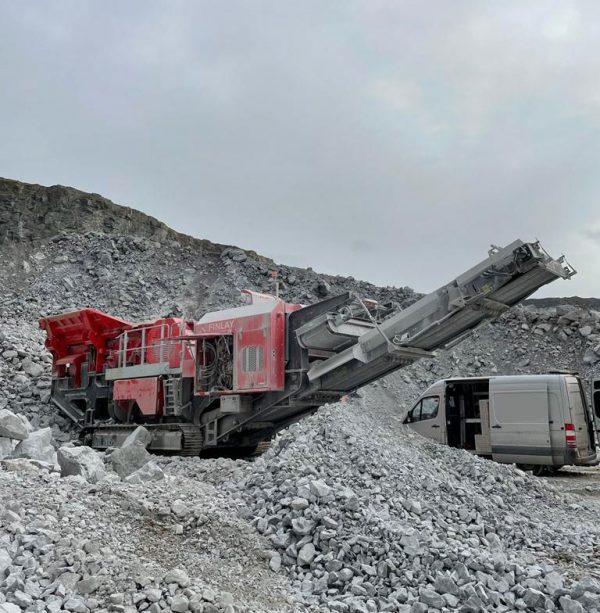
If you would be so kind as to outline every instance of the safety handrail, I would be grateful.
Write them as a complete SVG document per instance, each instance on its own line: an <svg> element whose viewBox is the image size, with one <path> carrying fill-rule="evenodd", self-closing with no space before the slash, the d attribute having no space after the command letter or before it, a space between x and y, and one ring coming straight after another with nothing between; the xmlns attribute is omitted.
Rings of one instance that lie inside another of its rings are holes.
<svg viewBox="0 0 600 613"><path fill-rule="evenodd" d="M134 365L143 365L149 362L147 354L149 349L157 352L159 364L168 362L171 354L171 348L178 347L180 351L180 359L182 363L185 356L185 341L183 337L184 322L173 322L169 323L162 321L161 323L146 327L136 328L125 331L118 336L119 347L107 353L109 357L117 356L117 367L121 368ZM145 342L150 332L160 328L160 337L152 339L150 343ZM138 345L130 346L130 339L138 339L142 342ZM139 362L133 363L134 356L139 358Z"/></svg>

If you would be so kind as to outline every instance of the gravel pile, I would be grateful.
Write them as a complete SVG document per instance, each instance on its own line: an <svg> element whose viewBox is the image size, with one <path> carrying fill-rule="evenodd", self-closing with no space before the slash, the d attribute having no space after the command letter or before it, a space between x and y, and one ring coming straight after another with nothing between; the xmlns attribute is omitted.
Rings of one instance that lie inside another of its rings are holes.
<svg viewBox="0 0 600 613"><path fill-rule="evenodd" d="M593 611L600 606L600 569L597 563L597 502L557 492L547 481L425 440L401 425L402 414L383 385L372 385L361 398L329 407L278 435L267 454L253 462L215 459L153 457L145 452L145 433L138 432L120 449L104 454L66 444L58 449L58 459L18 453L19 446L46 430L32 431L24 419L5 410L0 415L0 432L20 440L0 466L0 604L5 610L54 611L195 611L219 612L296 610L333 611ZM125 461L118 453L129 447L138 450Z"/></svg>
<svg viewBox="0 0 600 613"><path fill-rule="evenodd" d="M360 612L391 611L546 611L550 610L591 611L600 606L600 584L586 575L600 576L596 555L599 531L596 502L583 502L555 491L551 484L512 467L497 464L428 441L402 427L400 411L388 400L386 391L374 386L360 399L326 408L278 436L268 452L237 474L228 461L167 460L166 473L197 475L242 499L248 505L244 514L271 545L270 569L288 575L297 600L323 610Z"/></svg>
<svg viewBox="0 0 600 613"><path fill-rule="evenodd" d="M286 586L266 567L259 537L235 512L217 489L195 482L189 487L174 478L163 489L107 480L91 486L80 477L60 478L57 472L21 466L16 468L7 462L8 470L0 472L0 611L58 611L62 609L79 613L98 610L130 612L193 611L201 613L282 610L289 606ZM181 526L183 521L195 527L184 533Z"/></svg>
<svg viewBox="0 0 600 613"><path fill-rule="evenodd" d="M50 428L34 431L26 419L5 409L0 412L0 570L0 612L30 611L55 613L62 610L84 613L97 610L122 612L229 613L288 609L290 600L288 586L268 569L263 541L241 516L240 507L225 491L193 478L167 477L145 449L149 433L142 428L131 435L121 448L106 454L67 444L54 451Z"/></svg>
<svg viewBox="0 0 600 613"><path fill-rule="evenodd" d="M58 413L50 402L51 372L51 356L45 349L41 332L35 323L25 321L19 323L17 319L11 316L0 317L0 409L8 408L27 417L35 428L51 427L54 438L58 441L67 441L71 436L71 422Z"/></svg>

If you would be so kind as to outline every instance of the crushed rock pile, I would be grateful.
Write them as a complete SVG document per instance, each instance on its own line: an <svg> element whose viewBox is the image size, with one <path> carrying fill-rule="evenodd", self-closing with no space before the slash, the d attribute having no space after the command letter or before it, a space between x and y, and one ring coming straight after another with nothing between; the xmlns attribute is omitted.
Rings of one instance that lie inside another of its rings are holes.
<svg viewBox="0 0 600 613"><path fill-rule="evenodd" d="M530 330L536 335L544 337L550 333L556 340L564 342L571 348L579 351L584 350L583 359L583 364L593 366L600 362L600 311L582 308L574 305L567 304L544 308L526 307L521 312L521 329L526 332ZM525 358L517 365L521 367L528 366L528 358Z"/></svg>
<svg viewBox="0 0 600 613"><path fill-rule="evenodd" d="M363 399L329 407L280 434L266 453L254 463L243 465L226 460L165 459L165 473L198 477L204 482L211 482L245 503L244 515L271 545L270 568L289 577L296 598L306 605L325 610L358 613L382 611L561 611L577 612L600 610L600 567L596 560L600 527L597 522L598 504L557 492L550 483L510 466L501 465L426 440L401 425L401 412L381 395L367 393Z"/></svg>
<svg viewBox="0 0 600 613"><path fill-rule="evenodd" d="M331 406L278 435L268 452L255 462L216 459L153 457L144 450L148 434L140 427L120 449L102 453L68 444L58 448L58 462L37 461L23 457L2 459L0 475L0 606L2 611L76 611L222 612L298 610L366 612L385 611L600 611L600 570L596 560L598 507L595 501L557 492L547 481L425 440L401 426L401 412L381 386L372 386L361 398ZM0 426L11 437L35 436L24 419L4 411Z"/></svg>
<svg viewBox="0 0 600 613"><path fill-rule="evenodd" d="M0 611L10 613L23 611L56 612L62 610L84 613L92 611L149 612L239 613L243 611L282 610L289 607L286 586L267 568L260 539L216 488L198 482L180 483L174 477L165 488L106 479L92 486L77 476L61 478L58 472L30 464L0 471ZM180 528L183 517L196 526L185 535Z"/></svg>
<svg viewBox="0 0 600 613"><path fill-rule="evenodd" d="M352 278L317 274L310 269L301 269L284 266L237 249L225 248L219 252L206 252L202 247L173 241L161 242L142 237L88 232L84 234L60 234L38 244L17 243L22 249L17 253L0 251L0 260L4 254L0 276L6 290L0 303L0 309L30 319L40 315L92 305L116 315L133 318L159 317L168 313L197 317L209 310L242 303L240 290L247 288L262 292L275 293L273 272L277 273L280 296L289 302L308 303L347 291L354 291L384 303L407 305L417 298L410 288L381 288Z"/></svg>
<svg viewBox="0 0 600 613"><path fill-rule="evenodd" d="M49 428L35 431L23 416L4 410L0 411L0 570L0 613L68 611L86 613L93 611L203 613L233 613L290 609L289 587L268 568L263 541L241 514L227 493L207 483L165 475L146 449L150 433L140 427L119 448L103 454L84 446L63 445L54 451Z"/></svg>
<svg viewBox="0 0 600 613"><path fill-rule="evenodd" d="M51 357L44 347L42 334L37 325L29 322L20 322L14 317L0 317L0 409L7 408L28 418L35 429L51 427L53 437L58 441L68 441L73 435L70 420L58 413L50 401L51 379Z"/></svg>

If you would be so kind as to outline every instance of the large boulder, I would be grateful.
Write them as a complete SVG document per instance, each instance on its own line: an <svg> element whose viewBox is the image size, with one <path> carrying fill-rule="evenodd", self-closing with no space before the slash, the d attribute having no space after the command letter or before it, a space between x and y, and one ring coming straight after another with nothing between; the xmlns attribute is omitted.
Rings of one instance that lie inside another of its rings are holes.
<svg viewBox="0 0 600 613"><path fill-rule="evenodd" d="M90 447L84 446L77 447L71 446L62 446L57 453L57 459L61 469L61 476L64 477L74 475L78 475L82 476L91 483L95 483L103 479L106 474L102 457Z"/></svg>
<svg viewBox="0 0 600 613"><path fill-rule="evenodd" d="M146 448L152 439L152 435L146 428L142 426L138 426L133 432L129 434L120 447L128 447L132 445L139 444Z"/></svg>
<svg viewBox="0 0 600 613"><path fill-rule="evenodd" d="M16 446L12 456L15 458L24 458L55 464L56 455L53 446L51 445L52 437L52 429L48 427L32 432L27 439L23 440Z"/></svg>
<svg viewBox="0 0 600 613"><path fill-rule="evenodd" d="M173 569L166 573L163 578L163 582L167 584L177 584L183 588L189 587L190 583L190 579L186 571L179 569Z"/></svg>
<svg viewBox="0 0 600 613"><path fill-rule="evenodd" d="M28 435L35 430L33 426L31 424L28 419L25 415L19 413L17 416L22 422L24 425L27 431Z"/></svg>
<svg viewBox="0 0 600 613"><path fill-rule="evenodd" d="M12 454L13 448L13 444L10 438L0 438L0 460L1 460L7 457Z"/></svg>
<svg viewBox="0 0 600 613"><path fill-rule="evenodd" d="M4 437L19 440L23 440L27 438L29 433L24 421L11 411L7 409L0 409L0 437Z"/></svg>
<svg viewBox="0 0 600 613"><path fill-rule="evenodd" d="M21 367L24 372L33 378L37 378L41 376L44 372L44 367L38 363L33 362L30 357L26 357L22 362Z"/></svg>
<svg viewBox="0 0 600 613"><path fill-rule="evenodd" d="M123 479L134 473L147 464L152 459L152 455L146 451L146 447L150 442L152 438L152 434L142 426L138 426L124 441L121 447L112 452L110 459L113 468L118 475ZM148 471L148 474L140 475L140 481L149 476L152 471ZM136 478L134 482L139 482Z"/></svg>
<svg viewBox="0 0 600 613"><path fill-rule="evenodd" d="M125 481L129 483L134 483L138 484L161 480L164 479L164 473L160 467L153 461L149 461L140 468L126 477Z"/></svg>
<svg viewBox="0 0 600 613"><path fill-rule="evenodd" d="M297 564L300 566L309 566L315 557L316 555L316 550L312 542L308 542L300 550L297 555Z"/></svg>
<svg viewBox="0 0 600 613"><path fill-rule="evenodd" d="M314 291L316 295L323 298L329 295L331 291L331 285L324 280L319 280L314 287Z"/></svg>
<svg viewBox="0 0 600 613"><path fill-rule="evenodd" d="M115 472L123 479L136 471L149 462L152 458L152 456L141 443L136 443L131 445L114 450L110 456L110 461Z"/></svg>

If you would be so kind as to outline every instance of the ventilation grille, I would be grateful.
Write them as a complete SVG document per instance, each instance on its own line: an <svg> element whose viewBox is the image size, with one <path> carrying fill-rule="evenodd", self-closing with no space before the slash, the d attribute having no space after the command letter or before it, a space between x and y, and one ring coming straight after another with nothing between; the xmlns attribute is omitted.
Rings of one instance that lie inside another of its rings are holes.
<svg viewBox="0 0 600 613"><path fill-rule="evenodd" d="M242 352L242 370L245 372L256 372L262 370L263 358L263 348L259 346L251 346L243 349Z"/></svg>

